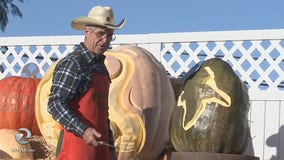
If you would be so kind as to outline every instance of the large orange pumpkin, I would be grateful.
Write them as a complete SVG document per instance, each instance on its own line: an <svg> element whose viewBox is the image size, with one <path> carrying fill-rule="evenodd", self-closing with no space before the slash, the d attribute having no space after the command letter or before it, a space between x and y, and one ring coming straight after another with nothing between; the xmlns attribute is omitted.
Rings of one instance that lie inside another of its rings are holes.
<svg viewBox="0 0 284 160"><path fill-rule="evenodd" d="M27 78L16 76L10 76L12 77L7 77L0 80L0 115L1 119L0 124L0 128L16 129L22 128L26 128L30 130L33 135L41 135L40 131L39 131L35 116L35 94L37 86L41 79L35 78Z"/></svg>

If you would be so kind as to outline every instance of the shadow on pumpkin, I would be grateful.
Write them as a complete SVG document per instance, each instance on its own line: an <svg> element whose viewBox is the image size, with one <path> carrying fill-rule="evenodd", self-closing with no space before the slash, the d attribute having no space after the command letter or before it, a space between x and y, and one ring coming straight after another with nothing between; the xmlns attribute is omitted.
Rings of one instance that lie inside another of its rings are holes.
<svg viewBox="0 0 284 160"><path fill-rule="evenodd" d="M169 117L171 116L160 116L163 115L168 114L170 113L164 113L160 108L156 108L154 107L152 108L147 108L143 110L143 112L144 122L147 134L147 138L143 148L142 150L137 157L139 159L150 159L161 160L168 151L170 149L167 147L172 147L168 144L170 140L170 138L168 133L169 127Z"/></svg>
<svg viewBox="0 0 284 160"><path fill-rule="evenodd" d="M280 155L282 155L283 157L284 153L284 125L283 125L279 128L279 132L275 134L272 135L266 139L266 142L267 146L274 148L276 148L276 155L272 155L270 159L271 160L277 160L281 158Z"/></svg>
<svg viewBox="0 0 284 160"><path fill-rule="evenodd" d="M243 153L247 155L255 156L253 142L253 138L255 138L251 136L251 132L250 131L248 137L249 135L249 137L246 151Z"/></svg>

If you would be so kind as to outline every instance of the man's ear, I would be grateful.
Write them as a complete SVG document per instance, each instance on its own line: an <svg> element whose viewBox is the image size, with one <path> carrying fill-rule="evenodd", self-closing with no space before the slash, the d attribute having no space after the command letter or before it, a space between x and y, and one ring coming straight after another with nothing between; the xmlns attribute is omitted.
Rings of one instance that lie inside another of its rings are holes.
<svg viewBox="0 0 284 160"><path fill-rule="evenodd" d="M89 35L91 32L92 31L88 28L85 28L84 33L85 31L85 35Z"/></svg>

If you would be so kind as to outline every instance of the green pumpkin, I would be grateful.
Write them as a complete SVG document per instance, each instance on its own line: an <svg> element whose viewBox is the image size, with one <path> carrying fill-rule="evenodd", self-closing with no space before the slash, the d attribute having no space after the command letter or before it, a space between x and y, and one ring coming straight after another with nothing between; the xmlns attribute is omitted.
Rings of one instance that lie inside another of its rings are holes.
<svg viewBox="0 0 284 160"><path fill-rule="evenodd" d="M249 136L248 113L250 106L248 92L246 86L238 77L232 69L230 65L224 61L218 58L214 58L205 61L199 68L195 68L197 71L187 77L186 78L183 83L183 88L177 100L177 105L172 111L170 123L170 136L172 144L175 150L181 152L205 152L224 153L239 154L243 153L247 145Z"/></svg>

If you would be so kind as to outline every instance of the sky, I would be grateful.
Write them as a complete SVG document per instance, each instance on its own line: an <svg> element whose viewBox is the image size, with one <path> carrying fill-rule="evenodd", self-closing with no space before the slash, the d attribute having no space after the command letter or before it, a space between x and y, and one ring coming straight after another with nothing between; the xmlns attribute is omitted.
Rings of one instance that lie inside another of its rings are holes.
<svg viewBox="0 0 284 160"><path fill-rule="evenodd" d="M72 19L83 16L86 16L91 8L96 5L109 6L113 8L115 16L115 24L119 23L124 18L128 19L123 29L116 31L116 34L137 34L160 33L192 32L215 31L249 30L272 29L284 29L284 0L47 0L24 0L24 3L15 3L23 13L23 18L15 17L9 15L9 22L4 32L0 32L0 37L23 36L50 36L73 35L83 35L82 31L73 30L70 24Z"/></svg>

